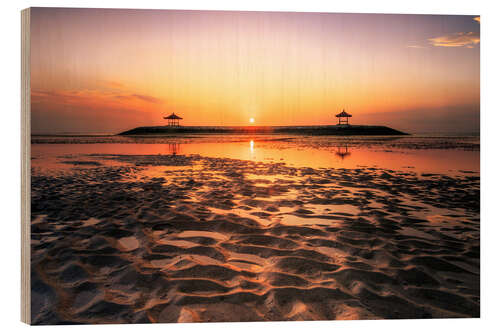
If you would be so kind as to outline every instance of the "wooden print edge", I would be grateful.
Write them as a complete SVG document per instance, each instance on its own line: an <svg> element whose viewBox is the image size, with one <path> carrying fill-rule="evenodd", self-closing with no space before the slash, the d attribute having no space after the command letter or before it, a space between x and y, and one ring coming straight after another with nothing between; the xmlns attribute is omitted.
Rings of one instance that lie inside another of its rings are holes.
<svg viewBox="0 0 500 333"><path fill-rule="evenodd" d="M30 112L30 22L31 10L28 8L21 11L21 321L27 324L31 324L31 294L30 271L30 205L31 195L30 191L31 187L30 158L31 153L30 140L31 129L30 124L31 113Z"/></svg>

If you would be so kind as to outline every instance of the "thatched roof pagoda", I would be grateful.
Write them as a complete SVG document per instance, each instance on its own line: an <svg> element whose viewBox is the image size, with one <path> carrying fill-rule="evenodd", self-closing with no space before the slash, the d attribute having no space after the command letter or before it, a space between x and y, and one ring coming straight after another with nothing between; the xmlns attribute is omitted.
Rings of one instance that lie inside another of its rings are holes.
<svg viewBox="0 0 500 333"><path fill-rule="evenodd" d="M180 126L179 121L179 120L184 119L173 113L168 116L163 118L168 120L168 126Z"/></svg>
<svg viewBox="0 0 500 333"><path fill-rule="evenodd" d="M341 110L343 111L335 116L338 118L338 125L344 124L349 125L349 118L353 116L352 115L346 112L344 111L346 110Z"/></svg>

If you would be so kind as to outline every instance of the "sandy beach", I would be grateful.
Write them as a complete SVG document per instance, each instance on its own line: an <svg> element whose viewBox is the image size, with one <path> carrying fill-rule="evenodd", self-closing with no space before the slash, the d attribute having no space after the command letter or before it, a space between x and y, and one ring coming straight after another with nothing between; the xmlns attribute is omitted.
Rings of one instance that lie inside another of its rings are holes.
<svg viewBox="0 0 500 333"><path fill-rule="evenodd" d="M456 318L479 318L481 313L480 287L481 93L481 17L469 11L467 15L417 14L408 11L403 14L331 13L326 10L289 11L203 10L31 7L22 11L21 58L21 322L34 325L407 319Z"/></svg>
<svg viewBox="0 0 500 333"><path fill-rule="evenodd" d="M430 173L418 167L389 168L364 165L343 167L294 166L284 161L262 157L259 161L199 154L139 154L81 153L57 155L54 161L36 150L45 145L32 144L32 322L36 324L255 321L479 317L479 173L454 164L455 171ZM375 150L405 149L411 153L427 145L398 146L398 140L374 144L360 138L352 151L352 158L365 147ZM479 150L479 145L451 146L437 139L442 145L434 149ZM259 151L259 140L254 141L250 149ZM324 145L315 141L313 148L319 152Z"/></svg>

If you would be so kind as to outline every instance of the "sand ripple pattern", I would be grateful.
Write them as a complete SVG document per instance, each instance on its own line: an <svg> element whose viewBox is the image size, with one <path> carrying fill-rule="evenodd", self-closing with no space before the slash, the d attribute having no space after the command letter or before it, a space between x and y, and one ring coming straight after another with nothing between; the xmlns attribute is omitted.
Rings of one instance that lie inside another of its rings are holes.
<svg viewBox="0 0 500 333"><path fill-rule="evenodd" d="M196 156L161 156L101 155L99 164L78 164L70 171L47 173L32 169L32 322L37 324L181 322L411 318L479 317L479 177L469 174L453 177L376 169L325 169L295 168L277 163L265 163ZM105 163L116 159L130 166L110 166Z"/></svg>

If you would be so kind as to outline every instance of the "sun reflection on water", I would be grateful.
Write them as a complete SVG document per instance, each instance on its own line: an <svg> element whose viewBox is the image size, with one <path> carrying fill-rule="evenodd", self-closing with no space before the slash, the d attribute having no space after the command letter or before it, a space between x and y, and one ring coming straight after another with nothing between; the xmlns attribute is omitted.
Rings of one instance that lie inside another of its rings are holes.
<svg viewBox="0 0 500 333"><path fill-rule="evenodd" d="M165 144L132 144L114 143L92 144L32 144L32 167L39 167L50 170L92 167L100 164L115 165L122 164L109 157L104 161L96 155L102 154L123 155L151 155L164 154L181 156L197 155L213 158L225 158L254 161L268 163L283 163L295 167L330 168L364 168L373 167L410 172L424 173L465 174L459 170L475 173L479 173L479 151L472 151L453 149L413 149L373 147L358 147L345 144L319 145L313 145L309 146L291 141L279 140L264 140L254 137L248 137L240 141L236 140L229 142L205 142L207 138L193 139L189 142L171 139ZM71 163L70 159L76 159L76 164Z"/></svg>

